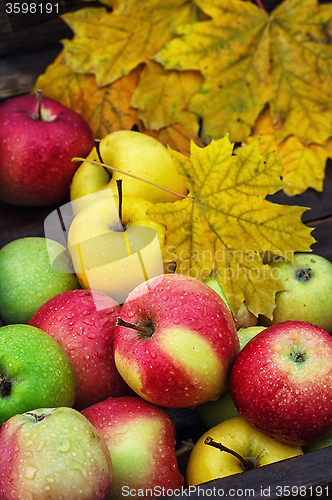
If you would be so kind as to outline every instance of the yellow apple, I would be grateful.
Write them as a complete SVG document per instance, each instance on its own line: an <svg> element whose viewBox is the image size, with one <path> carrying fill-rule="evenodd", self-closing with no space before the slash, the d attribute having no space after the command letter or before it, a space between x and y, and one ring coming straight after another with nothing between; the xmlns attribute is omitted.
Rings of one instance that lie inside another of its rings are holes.
<svg viewBox="0 0 332 500"><path fill-rule="evenodd" d="M215 479L243 472L246 470L257 468L275 462L296 456L301 455L303 452L301 447L278 442L271 438L254 429L240 417L235 417L224 421L206 432L196 443L189 457L186 473L186 477L188 486L197 485ZM246 462L244 463L237 457L226 451L222 451L213 445L219 443L237 453ZM205 442L210 440L210 445Z"/></svg>
<svg viewBox="0 0 332 500"><path fill-rule="evenodd" d="M121 304L127 296L137 285L150 278L164 273L162 253L166 228L163 224L153 222L146 213L152 203L142 198L125 196L122 200L122 215L120 221L119 210L119 196L113 196L112 190L108 189L99 197L91 202L75 216L70 226L68 234L68 249L71 255L77 277L82 287L105 293Z"/></svg>
<svg viewBox="0 0 332 500"><path fill-rule="evenodd" d="M129 173L162 186L178 194L187 195L187 190L184 181L177 171L171 155L165 146L156 139L139 132L127 130L121 130L110 134L100 140L100 155L104 163L124 172ZM112 189L114 194L117 194L116 180L122 179L124 196L136 196L144 198L153 203L160 202L172 202L178 200L179 196L143 181L115 171L107 170L101 166L84 161L78 168L71 183L70 193L71 201L84 197L76 205L75 210L80 210L92 199L98 196L99 192L107 188ZM100 161L96 148L93 149L87 157L88 160Z"/></svg>

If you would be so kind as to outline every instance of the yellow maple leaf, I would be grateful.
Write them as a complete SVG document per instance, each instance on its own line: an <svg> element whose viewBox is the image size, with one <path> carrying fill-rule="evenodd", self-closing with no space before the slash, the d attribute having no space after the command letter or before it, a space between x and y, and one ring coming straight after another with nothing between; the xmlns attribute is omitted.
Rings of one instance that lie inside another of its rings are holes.
<svg viewBox="0 0 332 500"><path fill-rule="evenodd" d="M167 71L160 65L149 60L145 66L140 77L139 85L133 94L131 104L133 107L138 108L138 116L143 121L146 128L153 130L160 129L179 122L191 132L194 134L198 134L199 124L198 117L186 109L190 99L199 89L202 83L202 77L199 72L189 71L185 72Z"/></svg>
<svg viewBox="0 0 332 500"><path fill-rule="evenodd" d="M265 104L269 102L277 140L282 140L293 134L301 140L323 144L331 137L332 123L332 73L331 68L332 48L329 24L332 14L332 5L320 5L314 0L285 0L269 15L253 4L237 0L196 0L196 4L212 19L205 21L175 26L178 38L171 40L154 58L168 69L187 70L200 70L205 79L203 87L191 100L189 111L198 113L203 119L203 136L206 140L223 136L229 131L232 142L241 142L245 140Z"/></svg>
<svg viewBox="0 0 332 500"><path fill-rule="evenodd" d="M302 142L299 138L292 136L278 143L273 125L272 118L269 110L267 107L256 122L251 135L245 142L250 143L260 137L259 150L262 155L274 151L276 155L282 157L283 177L286 184L283 189L286 194L290 196L301 194L309 188L313 188L317 191L322 191L325 174L326 161L330 154L330 147L331 141L324 145Z"/></svg>
<svg viewBox="0 0 332 500"><path fill-rule="evenodd" d="M115 130L130 129L139 122L136 110L130 106L132 94L138 83L140 68L137 68L127 76L107 86L98 87L94 76L77 73L68 66L62 63L61 57L48 67L43 75L40 75L35 84L34 89L41 89L45 95L54 99L77 112L88 122L96 138L101 138Z"/></svg>
<svg viewBox="0 0 332 500"><path fill-rule="evenodd" d="M152 219L167 225L165 259L177 261L176 272L203 279L214 271L225 293L233 313L237 312L243 300L254 315L263 314L271 318L275 304L275 293L283 288L269 266L263 263L262 256L267 251L291 260L295 251L308 251L315 240L310 234L312 230L302 223L301 218L306 208L302 207L278 205L267 201L265 197L281 189L285 185L280 177L282 173L281 160L272 153L265 155L259 154L259 140L238 151L237 155L233 155L233 147L227 135L221 139L212 141L208 146L201 148L192 142L190 158L178 152L170 150L180 175L184 177L190 194L183 199L174 203L157 204L150 208L148 212Z"/></svg>
<svg viewBox="0 0 332 500"><path fill-rule="evenodd" d="M170 146L188 156L189 154L191 140L195 141L199 145L203 144L196 133L192 133L185 127L177 122L157 130L147 129L138 116L137 110L130 105L133 92L137 86L142 66L137 67L128 75L107 86L99 87L93 75L78 74L63 62L61 53L53 64L49 65L44 74L39 76L32 91L38 89L43 91L44 95L54 99L77 112L87 121L93 131L94 137L100 139L117 130L128 130L135 128L141 132L156 138L166 146Z"/></svg>
<svg viewBox="0 0 332 500"><path fill-rule="evenodd" d="M196 135L191 133L182 125L177 123L160 129L156 131L147 129L146 130L143 124L141 128L140 126L140 131L157 139L163 144L170 147L170 148L180 152L186 156L190 156L190 146L192 141L199 146L203 146L201 139Z"/></svg>
<svg viewBox="0 0 332 500"><path fill-rule="evenodd" d="M99 86L106 85L127 74L140 64L145 62L175 36L172 29L176 24L190 21L196 8L190 0L173 0L159 4L155 1L149 1L142 7L142 2L136 0L129 2L114 2L115 10L109 13L106 8L85 8L61 16L74 32L74 37L70 40L63 40L64 50L63 56L67 64L71 66L76 72L94 73Z"/></svg>

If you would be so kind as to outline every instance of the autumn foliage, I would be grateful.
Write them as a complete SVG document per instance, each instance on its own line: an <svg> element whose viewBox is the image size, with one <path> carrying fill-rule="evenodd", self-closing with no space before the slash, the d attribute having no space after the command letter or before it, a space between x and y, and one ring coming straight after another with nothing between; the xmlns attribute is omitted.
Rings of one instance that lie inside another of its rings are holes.
<svg viewBox="0 0 332 500"><path fill-rule="evenodd" d="M332 153L332 29L329 24L332 17L332 4L321 5L315 0L285 0L269 14L263 7L264 1L257 3L239 0L103 0L100 8L85 8L64 15L63 19L73 31L73 38L63 41L63 50L35 84L47 95L78 111L88 121L98 139L116 130L135 128L157 138L171 149L177 167L188 183L189 196L173 205L159 204L149 211L152 217L167 224L168 245L174 247L178 264L186 272L196 270L200 279L216 268L224 276L240 268L243 272L241 278L224 280L223 286L235 312L244 299L252 312L270 315L274 305L274 296L281 284L269 275L269 266L260 258L264 252L308 251L314 240L301 220L304 207L286 207L268 202L264 197L281 189L290 196L301 193L310 187L322 191L326 161ZM216 263L216 252L234 256L235 250L241 250L236 258L225 257L222 263ZM266 270L264 283L248 272L253 269L261 277ZM184 248L191 260L183 262L180 253ZM208 262L203 247L214 255ZM248 259L248 250L253 250L252 260Z"/></svg>

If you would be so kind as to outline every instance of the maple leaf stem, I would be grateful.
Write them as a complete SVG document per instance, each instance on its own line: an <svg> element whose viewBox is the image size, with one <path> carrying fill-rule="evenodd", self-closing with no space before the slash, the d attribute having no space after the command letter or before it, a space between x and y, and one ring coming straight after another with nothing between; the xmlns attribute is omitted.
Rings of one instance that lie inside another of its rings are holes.
<svg viewBox="0 0 332 500"><path fill-rule="evenodd" d="M256 0L256 2L258 6L263 12L267 13L267 11L261 1L262 0Z"/></svg>
<svg viewBox="0 0 332 500"><path fill-rule="evenodd" d="M189 196L178 193L158 184L151 181L147 180L126 172L124 172L114 167L104 164L104 163L77 157L73 158L72 157L72 161L88 162L94 164L102 166L105 168L115 171L133 178L142 181L159 188L170 193L180 197L183 198L189 198Z"/></svg>

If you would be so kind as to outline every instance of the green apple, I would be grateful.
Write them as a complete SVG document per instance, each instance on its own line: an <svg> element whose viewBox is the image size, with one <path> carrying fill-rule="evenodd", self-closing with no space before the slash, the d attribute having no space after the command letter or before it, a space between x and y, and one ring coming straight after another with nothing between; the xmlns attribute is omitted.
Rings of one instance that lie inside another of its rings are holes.
<svg viewBox="0 0 332 500"><path fill-rule="evenodd" d="M208 278L204 280L204 283L214 290L223 300L227 306L230 311L230 308L225 294L219 282L216 278L214 272L212 272Z"/></svg>
<svg viewBox="0 0 332 500"><path fill-rule="evenodd" d="M189 457L186 473L186 478L188 486L197 485L215 479L239 473L302 454L302 448L299 446L289 445L275 440L254 429L240 417L235 417L225 421L210 429L199 438L194 447ZM235 456L231 453L217 448L218 444L223 446L236 453L240 456Z"/></svg>
<svg viewBox="0 0 332 500"><path fill-rule="evenodd" d="M203 422L208 429L230 418L240 416L231 397L229 390L226 390L216 401L209 401L198 406L197 405L197 410ZM254 327L240 328L237 332L240 344L240 350L255 336L267 327L259 326L252 326Z"/></svg>
<svg viewBox="0 0 332 500"><path fill-rule="evenodd" d="M240 350L254 337L259 333L267 327L261 326L251 326L253 327L241 328L237 331L237 332L240 344Z"/></svg>
<svg viewBox="0 0 332 500"><path fill-rule="evenodd" d="M316 441L307 445L303 446L303 450L305 454L306 453L314 451L331 446L332 446L332 432L328 433L328 434Z"/></svg>
<svg viewBox="0 0 332 500"><path fill-rule="evenodd" d="M0 372L0 425L9 418L16 414L42 407L73 406L76 394L76 381L73 367L65 351L55 339L43 331L30 325L16 324L18 325L7 325L0 328L0 351L1 355Z"/></svg>
<svg viewBox="0 0 332 500"><path fill-rule="evenodd" d="M258 318L252 313L248 309L245 303L246 302L242 302L241 306L235 315L233 315L236 326L237 329L242 328L250 327L252 326L256 326ZM204 282L219 294L224 301L228 308L231 310L229 305L225 294L222 287L216 277L213 271L208 278Z"/></svg>
<svg viewBox="0 0 332 500"><path fill-rule="evenodd" d="M27 237L17 239L4 246L0 251L0 314L5 324L27 323L42 304L54 296L67 290L81 288L71 267L70 256L64 247L55 241L40 237ZM52 267L56 261L56 270Z"/></svg>
<svg viewBox="0 0 332 500"><path fill-rule="evenodd" d="M163 224L155 223L146 213L152 203L142 198L126 196L122 197L121 213L119 213L119 197L113 195L112 190L108 190L91 202L77 214L70 226L68 234L68 247L77 277L83 288L105 293L121 304L135 287L149 278L163 274L164 271L162 253L166 228Z"/></svg>
<svg viewBox="0 0 332 500"><path fill-rule="evenodd" d="M294 261L286 261L277 257L269 264L274 270L274 275L280 279L286 290L281 291L276 294L276 305L272 320L261 316L260 323L266 326L286 321L290 321L294 320L308 322L318 326L332 334L332 263L321 256L309 253L297 253Z"/></svg>
<svg viewBox="0 0 332 500"><path fill-rule="evenodd" d="M240 416L231 397L229 389L227 390L215 401L209 401L197 406L196 408L200 417L207 428L209 429L213 427L222 422L231 418Z"/></svg>
<svg viewBox="0 0 332 500"><path fill-rule="evenodd" d="M134 178L116 171L107 170L103 167L86 161L79 166L72 180L70 191L71 200L76 200L83 197L75 206L76 211L80 210L104 189L112 189L115 196L117 192L116 180L123 179L123 191L126 196L136 196L144 198L153 203L160 202L173 202L180 198L177 195L142 181L142 179L152 182L181 195L187 195L187 190L184 180L178 173L172 158L166 147L156 139L140 132L122 130L106 135L100 142L100 156L104 163L121 171L139 177L140 179ZM86 159L101 162L95 147L93 149Z"/></svg>
<svg viewBox="0 0 332 500"><path fill-rule="evenodd" d="M111 459L106 443L90 422L81 413L71 408L60 407L56 408L39 408L32 411L16 415L11 418L0 428L0 490L1 500L23 499L44 500L107 500L111 488L112 478L112 470Z"/></svg>

